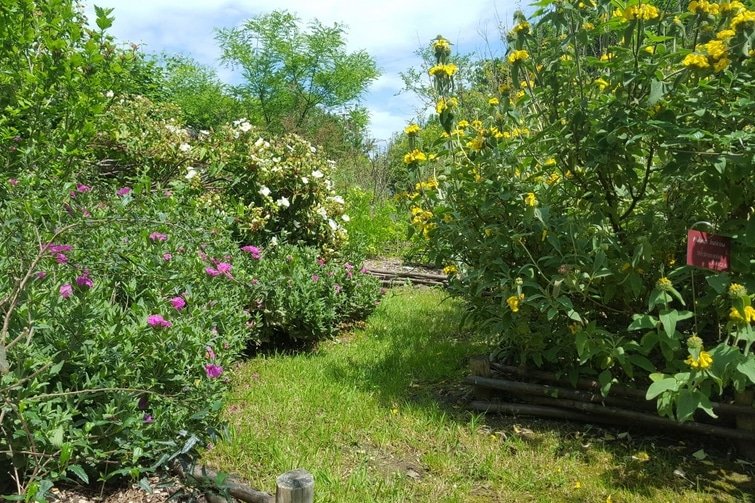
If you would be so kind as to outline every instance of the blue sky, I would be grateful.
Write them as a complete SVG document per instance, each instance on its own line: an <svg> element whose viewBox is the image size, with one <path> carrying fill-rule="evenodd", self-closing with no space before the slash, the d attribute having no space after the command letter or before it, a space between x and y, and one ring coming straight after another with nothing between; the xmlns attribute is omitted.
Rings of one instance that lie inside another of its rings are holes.
<svg viewBox="0 0 755 503"><path fill-rule="evenodd" d="M364 49L375 58L382 75L366 92L364 103L371 112L370 133L376 139L388 139L393 132L400 131L423 107L417 98L408 93L397 95L403 86L399 73L420 64L420 59L412 53L440 34L449 39L458 53L499 54L503 50L497 28L501 25L510 26L513 12L521 4L514 0L384 0L366 2L355 0L143 0L88 0L87 14L94 19L92 4L114 8L115 23L110 31L119 41L139 43L146 52L163 52L189 55L199 62L216 68L221 79L230 83L234 78L232 72L218 65L220 51L214 38L214 28L235 26L256 15L276 9L286 9L296 14L305 22L317 19L328 25L338 22L347 25L347 44L349 50Z"/></svg>

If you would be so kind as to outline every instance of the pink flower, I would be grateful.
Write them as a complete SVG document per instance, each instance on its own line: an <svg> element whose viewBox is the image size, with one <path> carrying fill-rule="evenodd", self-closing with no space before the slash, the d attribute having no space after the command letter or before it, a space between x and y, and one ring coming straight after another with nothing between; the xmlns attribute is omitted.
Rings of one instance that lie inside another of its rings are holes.
<svg viewBox="0 0 755 503"><path fill-rule="evenodd" d="M334 289L336 294L338 294L342 291L342 287L341 285L336 283L335 285L334 283Z"/></svg>
<svg viewBox="0 0 755 503"><path fill-rule="evenodd" d="M208 378L213 379L218 378L223 372L223 368L220 366L212 363L204 365L205 371Z"/></svg>
<svg viewBox="0 0 755 503"><path fill-rule="evenodd" d="M14 187L19 183L17 179L13 178L9 178L11 179L8 179L8 183L12 186L14 186Z"/></svg>
<svg viewBox="0 0 755 503"><path fill-rule="evenodd" d="M209 276L214 277L215 277L221 274L217 269L211 267L207 267L205 270L205 271Z"/></svg>
<svg viewBox="0 0 755 503"><path fill-rule="evenodd" d="M252 245L249 245L242 247L241 250L247 253L249 253L254 260L259 260L261 256L261 252L260 248L257 247Z"/></svg>
<svg viewBox="0 0 755 503"><path fill-rule="evenodd" d="M53 254L70 251L72 250L72 246L70 245L64 245L52 244L52 243L48 245L48 251Z"/></svg>
<svg viewBox="0 0 755 503"><path fill-rule="evenodd" d="M116 195L122 197L128 195L132 190L129 186L124 186L116 191Z"/></svg>
<svg viewBox="0 0 755 503"><path fill-rule="evenodd" d="M85 208L83 209L82 210L82 214L85 218L89 218L91 217L91 213Z"/></svg>
<svg viewBox="0 0 755 503"><path fill-rule="evenodd" d="M186 302L184 298L180 296L172 297L169 301L173 307L174 308L179 311L185 308L186 306Z"/></svg>
<svg viewBox="0 0 755 503"><path fill-rule="evenodd" d="M167 262L172 260L173 257L172 254L168 253L164 253L162 256L163 260Z"/></svg>
<svg viewBox="0 0 755 503"><path fill-rule="evenodd" d="M361 275L362 274L366 274L368 270L367 270L366 266L363 265L360 270Z"/></svg>
<svg viewBox="0 0 755 503"><path fill-rule="evenodd" d="M211 346L207 346L206 349L206 356L209 360L213 361L216 359L216 355L213 350Z"/></svg>
<svg viewBox="0 0 755 503"><path fill-rule="evenodd" d="M216 267L219 272L223 274L228 275L232 269L232 265L229 263L223 262L219 262Z"/></svg>
<svg viewBox="0 0 755 503"><path fill-rule="evenodd" d="M59 287L59 292L60 296L66 299L70 298L73 294L73 289L71 284L67 283L64 284Z"/></svg>
<svg viewBox="0 0 755 503"><path fill-rule="evenodd" d="M162 242L167 240L168 236L164 234L157 232L153 232L149 235L149 239L153 241L160 241Z"/></svg>
<svg viewBox="0 0 755 503"><path fill-rule="evenodd" d="M152 415L148 413L145 413L143 417L143 422L146 424L150 424L154 422L154 419Z"/></svg>
<svg viewBox="0 0 755 503"><path fill-rule="evenodd" d="M158 328L163 327L168 328L172 326L171 322L165 319L160 315L158 314L148 315L147 324L154 328Z"/></svg>
<svg viewBox="0 0 755 503"><path fill-rule="evenodd" d="M84 271L81 275L76 278L76 284L81 287L93 288L93 281L89 278L89 269L84 269Z"/></svg>
<svg viewBox="0 0 755 503"><path fill-rule="evenodd" d="M320 279L320 276L316 274L313 274L311 277L311 279L313 283L317 283Z"/></svg>
<svg viewBox="0 0 755 503"><path fill-rule="evenodd" d="M325 261L322 257L319 257L317 260L317 264L321 267L323 267L324 266L326 262Z"/></svg>
<svg viewBox="0 0 755 503"><path fill-rule="evenodd" d="M84 184L78 184L77 187L77 192L82 193L90 192L92 189L92 187Z"/></svg>
<svg viewBox="0 0 755 503"><path fill-rule="evenodd" d="M48 274L44 271L38 271L36 274L36 278L40 280L43 280L47 275Z"/></svg>
<svg viewBox="0 0 755 503"><path fill-rule="evenodd" d="M64 264L68 263L68 259L66 255L62 253L59 253L55 255L55 259L58 264Z"/></svg>

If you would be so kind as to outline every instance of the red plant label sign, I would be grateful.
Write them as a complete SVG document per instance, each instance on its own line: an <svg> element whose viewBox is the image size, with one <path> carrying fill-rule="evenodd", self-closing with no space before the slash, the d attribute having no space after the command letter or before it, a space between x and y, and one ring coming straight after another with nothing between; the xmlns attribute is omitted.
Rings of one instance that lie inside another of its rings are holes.
<svg viewBox="0 0 755 503"><path fill-rule="evenodd" d="M693 230L688 230L687 255L687 265L718 271L728 271L730 264L731 241L729 237L710 234L701 231Z"/></svg>

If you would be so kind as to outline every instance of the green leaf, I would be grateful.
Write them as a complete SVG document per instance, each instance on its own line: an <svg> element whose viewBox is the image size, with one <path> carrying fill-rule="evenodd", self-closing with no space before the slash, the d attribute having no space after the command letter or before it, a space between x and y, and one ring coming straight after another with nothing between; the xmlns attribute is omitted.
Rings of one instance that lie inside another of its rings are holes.
<svg viewBox="0 0 755 503"><path fill-rule="evenodd" d="M646 399L651 400L655 398L663 393L667 391L677 391L679 384L676 379L672 377L668 377L652 383L649 387L646 393Z"/></svg>
<svg viewBox="0 0 755 503"><path fill-rule="evenodd" d="M603 396L607 396L611 387L613 383L613 378L612 374L608 368L600 373L598 377L598 381L601 386L601 393Z"/></svg>
<svg viewBox="0 0 755 503"><path fill-rule="evenodd" d="M50 433L49 440L52 445L56 447L62 447L64 435L64 430L62 426L59 426Z"/></svg>
<svg viewBox="0 0 755 503"><path fill-rule="evenodd" d="M706 281L714 290L718 295L724 294L727 288L731 281L729 276L726 272L721 274L713 275L706 277Z"/></svg>
<svg viewBox="0 0 755 503"><path fill-rule="evenodd" d="M654 317L650 315L644 315L634 314L632 323L628 326L628 330L631 331L649 329L653 329L657 326L658 320Z"/></svg>
<svg viewBox="0 0 755 503"><path fill-rule="evenodd" d="M679 422L684 422L688 420L692 417L700 402L698 394L687 389L683 389L679 393L676 404L676 417Z"/></svg>
<svg viewBox="0 0 755 503"><path fill-rule="evenodd" d="M664 331L668 338L673 338L676 331L676 324L678 319L678 312L675 310L664 310L659 313L659 318L663 326Z"/></svg>
<svg viewBox="0 0 755 503"><path fill-rule="evenodd" d="M755 357L751 353L747 358L747 359L739 363L736 368L740 372L748 377L751 383L755 383Z"/></svg>
<svg viewBox="0 0 755 503"><path fill-rule="evenodd" d="M86 484L89 484L89 479L87 474L83 468L77 464L73 464L75 465L70 465L67 469L76 475L80 480Z"/></svg>

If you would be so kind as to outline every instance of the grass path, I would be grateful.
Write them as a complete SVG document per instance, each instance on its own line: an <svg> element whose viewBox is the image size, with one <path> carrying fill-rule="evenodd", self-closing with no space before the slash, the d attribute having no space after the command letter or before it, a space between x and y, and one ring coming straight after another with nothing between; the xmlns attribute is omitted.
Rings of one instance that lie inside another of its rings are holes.
<svg viewBox="0 0 755 503"><path fill-rule="evenodd" d="M459 332L460 307L436 290L392 290L363 329L320 346L316 353L259 357L246 362L235 372L233 396L226 413L232 429L229 438L206 454L205 461L221 469L239 474L255 487L270 491L278 474L301 466L315 475L317 502L547 502L734 501L753 501L752 467L694 459L690 454L695 450L680 443L649 438L630 441L625 435L585 425L480 416L466 411L457 403L464 392L457 384L465 374L468 356L485 352L484 342Z"/></svg>

